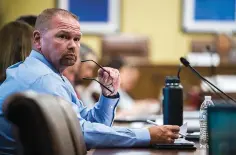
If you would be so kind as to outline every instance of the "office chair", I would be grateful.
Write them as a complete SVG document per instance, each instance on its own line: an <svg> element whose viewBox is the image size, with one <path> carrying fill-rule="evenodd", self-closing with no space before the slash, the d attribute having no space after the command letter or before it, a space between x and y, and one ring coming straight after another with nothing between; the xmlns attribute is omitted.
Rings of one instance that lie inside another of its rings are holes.
<svg viewBox="0 0 236 155"><path fill-rule="evenodd" d="M81 130L79 122L74 111L69 103L58 97L53 96L49 95L40 95L33 92L27 92L23 93L19 93L12 95L5 100L3 106L4 117L17 127L18 131L15 137L19 147L19 154L30 155L83 155L87 153L85 144Z"/></svg>
<svg viewBox="0 0 236 155"><path fill-rule="evenodd" d="M125 34L118 34L114 35L102 36L102 58L105 62L111 58L109 57L118 57L116 56L122 57L131 63L138 64L145 63L143 64L149 63L149 38L146 36L141 35Z"/></svg>

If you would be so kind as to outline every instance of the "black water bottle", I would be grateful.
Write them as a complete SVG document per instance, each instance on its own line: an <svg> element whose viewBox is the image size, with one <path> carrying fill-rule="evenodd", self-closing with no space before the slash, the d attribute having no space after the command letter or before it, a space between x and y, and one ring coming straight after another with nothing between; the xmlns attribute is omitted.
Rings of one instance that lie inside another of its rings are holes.
<svg viewBox="0 0 236 155"><path fill-rule="evenodd" d="M177 125L181 126L183 123L183 91L182 87L178 78L174 76L173 77L167 76L165 82L165 86L163 89L163 122L164 120L163 124L166 125Z"/></svg>

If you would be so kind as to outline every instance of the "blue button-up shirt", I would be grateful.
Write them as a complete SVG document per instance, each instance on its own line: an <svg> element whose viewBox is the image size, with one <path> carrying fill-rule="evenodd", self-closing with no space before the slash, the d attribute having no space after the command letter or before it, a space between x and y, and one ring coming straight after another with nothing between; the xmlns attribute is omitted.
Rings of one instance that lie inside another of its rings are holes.
<svg viewBox="0 0 236 155"><path fill-rule="evenodd" d="M115 111L119 98L112 99L101 95L99 102L95 104L94 108L90 109L86 108L83 104L77 97L73 87L67 79L63 76L46 60L44 56L37 52L33 50L30 55L25 61L16 64L8 68L6 73L7 77L5 81L1 84L0 89L0 153L2 149L9 150L14 149L15 144L11 132L11 125L3 118L2 113L2 104L5 98L15 92L20 92L28 90L32 90L41 93L45 93L61 97L70 102L77 113L77 116L80 122L87 147L89 148L110 147L124 147L141 146L145 146L149 145L150 141L150 135L148 129L132 129L120 127L111 127L114 117Z"/></svg>

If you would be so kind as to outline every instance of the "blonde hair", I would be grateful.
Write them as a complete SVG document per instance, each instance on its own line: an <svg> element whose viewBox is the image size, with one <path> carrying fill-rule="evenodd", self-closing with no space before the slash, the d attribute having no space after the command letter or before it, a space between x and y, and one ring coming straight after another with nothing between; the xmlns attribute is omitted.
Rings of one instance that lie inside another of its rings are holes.
<svg viewBox="0 0 236 155"><path fill-rule="evenodd" d="M30 54L32 47L32 42L33 28L29 25L26 23L19 21L14 21L9 23L2 27L0 31L0 78L0 82L4 81L6 77L6 69L10 66L18 62L23 61L24 61L26 57Z"/></svg>

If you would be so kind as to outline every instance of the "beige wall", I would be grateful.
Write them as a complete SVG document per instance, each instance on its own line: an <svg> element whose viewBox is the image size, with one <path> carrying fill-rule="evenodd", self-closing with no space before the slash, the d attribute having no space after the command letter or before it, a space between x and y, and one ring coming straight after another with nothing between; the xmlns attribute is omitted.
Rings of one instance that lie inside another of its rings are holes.
<svg viewBox="0 0 236 155"><path fill-rule="evenodd" d="M198 38L202 38L207 39L211 37L210 35L196 35L186 34L181 32L181 0L121 0L121 31L127 33L135 33L147 35L150 37L150 59L153 63L158 64L174 64L178 63L179 57L187 54L189 50L189 44L191 39ZM40 0L40 4L38 0L5 0L3 5L5 14L4 15L4 23L16 19L19 15L28 14L36 14L40 13L43 9L56 6L56 0ZM100 48L100 40L99 36L83 36L82 42L89 44L99 54L101 53Z"/></svg>

